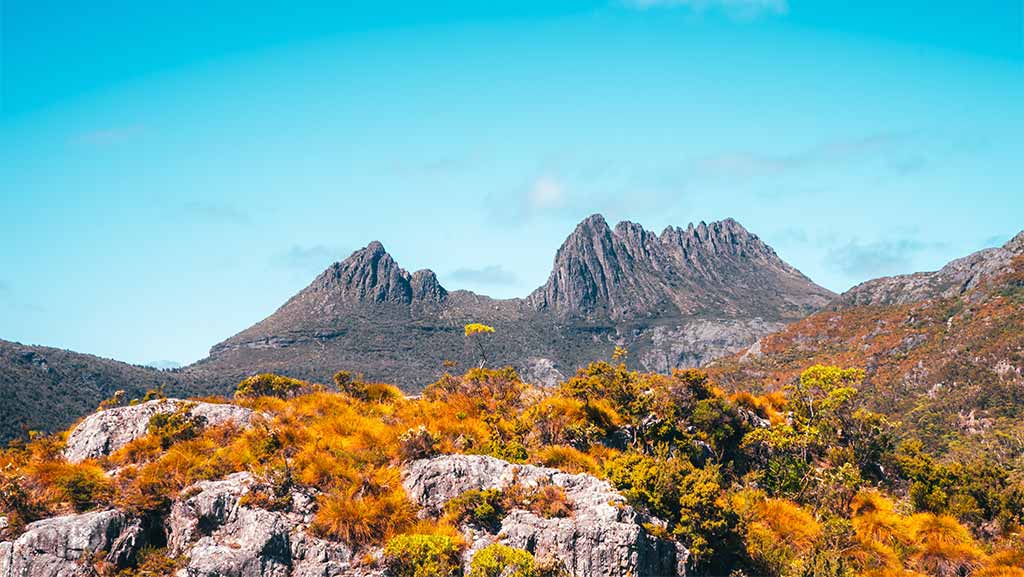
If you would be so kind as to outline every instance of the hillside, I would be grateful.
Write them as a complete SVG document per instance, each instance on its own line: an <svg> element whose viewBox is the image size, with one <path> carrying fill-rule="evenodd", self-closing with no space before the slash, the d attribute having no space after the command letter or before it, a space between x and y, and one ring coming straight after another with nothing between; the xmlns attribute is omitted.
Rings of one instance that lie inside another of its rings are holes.
<svg viewBox="0 0 1024 577"><path fill-rule="evenodd" d="M608 358L615 346L626 347L638 368L666 372L675 367L696 366L733 351L824 306L833 295L781 260L772 249L733 220L665 230L659 236L627 221L611 228L599 214L582 221L558 250L549 280L526 298L498 300L466 291L447 291L429 269L407 273L377 241L334 264L268 318L211 348L210 356L186 371L223 389L255 371L272 371L303 379L326 381L339 367L362 373L372 379L398 383L404 390L417 391L443 373L443 360L455 361L463 368L477 363L476 351L468 348L461 330L466 323L482 321L498 331L487 347L491 366L512 365L530 382L553 383L594 358Z"/></svg>
<svg viewBox="0 0 1024 577"><path fill-rule="evenodd" d="M745 350L715 363L710 369L722 383L734 387L748 387L758 382L763 389L776 389L792 382L803 368L815 363L863 367L867 372L862 394L870 407L896 417L934 448L951 449L974 447L979 440L994 441L1000 432L1013 450L1019 450L1024 405L1024 232L998 248L987 249L952 262L938 271L878 279L864 283L841 295L826 309L763 338Z"/></svg>
<svg viewBox="0 0 1024 577"><path fill-rule="evenodd" d="M204 390L186 375L170 371L162 371L89 355L53 348L26 345L0 340L0 420L0 444L31 430L54 431L66 427L82 416L96 409L99 403L113 395L115 391L124 390L129 397L142 397L147 390L164 387L169 394L184 395L200 395Z"/></svg>

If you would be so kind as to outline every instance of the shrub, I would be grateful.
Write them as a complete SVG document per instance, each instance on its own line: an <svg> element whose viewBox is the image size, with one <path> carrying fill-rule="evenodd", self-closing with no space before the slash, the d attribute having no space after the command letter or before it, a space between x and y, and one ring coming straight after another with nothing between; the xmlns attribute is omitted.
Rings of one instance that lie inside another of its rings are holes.
<svg viewBox="0 0 1024 577"><path fill-rule="evenodd" d="M535 453L534 461L544 466L555 468L571 473L582 473L597 474L599 470L597 462L593 457L572 447L564 446L549 446L542 448Z"/></svg>
<svg viewBox="0 0 1024 577"><path fill-rule="evenodd" d="M456 525L466 522L471 522L491 532L497 531L505 514L504 494L501 490L495 489L487 490L470 490L448 501L445 506L445 517Z"/></svg>
<svg viewBox="0 0 1024 577"><path fill-rule="evenodd" d="M454 577L460 573L460 548L450 536L442 535L405 534L394 537L387 542L383 552L385 564L394 577Z"/></svg>
<svg viewBox="0 0 1024 577"><path fill-rule="evenodd" d="M539 577L535 560L532 554L525 550L507 546L499 543L495 543L482 549L475 554L471 562L470 571L467 577Z"/></svg>
<svg viewBox="0 0 1024 577"><path fill-rule="evenodd" d="M563 487L551 484L544 484L529 492L525 500L528 510L541 517L548 518L569 517L572 513L572 503L568 500Z"/></svg>
<svg viewBox="0 0 1024 577"><path fill-rule="evenodd" d="M98 505L108 503L113 496L113 485L101 467L93 463L70 464L63 462L42 462L29 467L27 476L30 483L38 484L42 489L43 501L54 507L64 502L77 512L86 511Z"/></svg>
<svg viewBox="0 0 1024 577"><path fill-rule="evenodd" d="M295 395L308 387L308 383L292 378L267 373L249 377L240 382L235 393L238 398L267 396L285 399Z"/></svg>
<svg viewBox="0 0 1024 577"><path fill-rule="evenodd" d="M312 530L319 536L326 537L353 545L367 545L381 542L410 524L414 521L416 509L400 488L396 490L388 489L381 490L375 494L371 492L365 495L360 495L357 486L335 491L318 498L319 508L311 525Z"/></svg>
<svg viewBox="0 0 1024 577"><path fill-rule="evenodd" d="M147 429L148 434L159 440L162 449L167 450L173 443L194 438L201 432L206 422L204 417L191 414L192 404L186 403L177 408L174 413L158 413L153 415L148 422Z"/></svg>
<svg viewBox="0 0 1024 577"><path fill-rule="evenodd" d="M421 425L419 427L409 429L399 437L399 453L401 458L405 461L426 458L437 454L438 450L439 438L428 430L425 426Z"/></svg>
<svg viewBox="0 0 1024 577"><path fill-rule="evenodd" d="M137 552L135 568L128 568L117 573L117 577L163 577L174 575L181 564L181 560L167 556L167 549L147 547Z"/></svg>

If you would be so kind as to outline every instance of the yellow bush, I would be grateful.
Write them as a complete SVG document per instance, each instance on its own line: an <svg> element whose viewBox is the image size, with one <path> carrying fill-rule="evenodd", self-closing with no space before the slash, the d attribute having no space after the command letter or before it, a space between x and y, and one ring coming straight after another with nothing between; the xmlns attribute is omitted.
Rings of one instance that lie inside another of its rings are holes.
<svg viewBox="0 0 1024 577"><path fill-rule="evenodd" d="M360 487L351 487L334 491L318 499L319 508L310 527L317 535L355 545L379 544L412 524L415 518L416 509L401 489L385 489L376 493L360 494Z"/></svg>
<svg viewBox="0 0 1024 577"><path fill-rule="evenodd" d="M600 468L597 462L593 457L574 448L566 446L548 446L540 449L534 453L533 461L544 466L555 468L571 473L584 473L597 474Z"/></svg>

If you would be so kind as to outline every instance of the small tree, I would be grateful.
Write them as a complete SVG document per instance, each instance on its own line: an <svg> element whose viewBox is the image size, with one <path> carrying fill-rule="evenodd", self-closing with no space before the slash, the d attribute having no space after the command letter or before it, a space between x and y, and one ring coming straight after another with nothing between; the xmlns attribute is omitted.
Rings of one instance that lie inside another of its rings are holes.
<svg viewBox="0 0 1024 577"><path fill-rule="evenodd" d="M475 343L479 352L481 359L479 367L482 368L485 366L487 359L485 350L483 346L483 340L486 334L495 332L495 328L479 323L471 323L464 326L464 334L466 338Z"/></svg>

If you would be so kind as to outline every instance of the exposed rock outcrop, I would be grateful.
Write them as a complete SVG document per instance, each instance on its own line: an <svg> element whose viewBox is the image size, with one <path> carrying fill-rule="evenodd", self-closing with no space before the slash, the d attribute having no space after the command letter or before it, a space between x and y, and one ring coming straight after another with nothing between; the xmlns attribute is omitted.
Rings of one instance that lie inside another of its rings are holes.
<svg viewBox="0 0 1024 577"><path fill-rule="evenodd" d="M367 577L378 573L375 569L354 563L352 550L344 545L320 539L308 533L305 527L312 514L313 499L299 491L292 494L292 505L287 512L274 512L244 505L241 499L250 489L254 481L248 473L237 473L221 481L201 482L185 492L191 496L175 503L167 522L169 552L185 559L185 566L178 573L178 577L320 577L336 576Z"/></svg>
<svg viewBox="0 0 1024 577"><path fill-rule="evenodd" d="M90 577L94 575L91 564L91 556L99 552L107 552L106 556L109 561L116 563L131 553L130 549L136 546L139 528L126 514L115 510L107 510L50 518L30 524L22 535L12 542L0 543L0 577Z"/></svg>
<svg viewBox="0 0 1024 577"><path fill-rule="evenodd" d="M183 490L165 517L142 520L115 509L58 517L32 523L15 541L0 543L0 577L95 577L95 563L102 561L117 569L129 566L144 547L166 545L168 557L181 560L175 577L387 577L378 561L381 550L373 548L354 549L345 544L321 539L308 530L316 508L316 496L306 490L292 489L287 506L273 512L247 503L246 496L259 482L244 471L216 481L203 481ZM606 482L585 474L568 474L554 469L513 464L487 456L450 455L412 462L404 472L404 485L412 501L421 504L423 517L440 515L446 502L470 489L506 488L514 482L525 488L551 484L561 488L572 507L571 517L546 518L526 510L510 510L497 530L463 526L469 545L463 558L467 570L477 551L496 542L527 550L541 560L554 560L575 577L664 577L685 575L686 549L650 534L648 527L665 523L636 511Z"/></svg>
<svg viewBox="0 0 1024 577"><path fill-rule="evenodd" d="M569 474L554 469L509 463L492 457L475 455L450 455L412 462L405 471L404 485L410 497L422 507L425 515L439 515L448 501L469 490L502 489L514 482L526 485L552 484L562 488L573 507L573 516L562 518L545 518L524 510L511 511L502 521L500 530L493 534L474 528L465 528L471 544L466 559L467 565L474 552L495 541L527 550L542 559L555 559L571 574L583 577L662 577L685 574L686 550L676 544L656 538L645 529L644 523L662 524L656 519L648 517L633 508L606 482L585 474Z"/></svg>
<svg viewBox="0 0 1024 577"><path fill-rule="evenodd" d="M234 405L186 401L175 399L160 399L133 405L102 410L87 417L70 433L64 451L65 458L72 463L108 455L134 440L145 435L150 419L157 414L174 412L184 406L189 407L189 414L203 418L206 425L219 425L230 421L242 426L249 426L254 413L248 409Z"/></svg>

